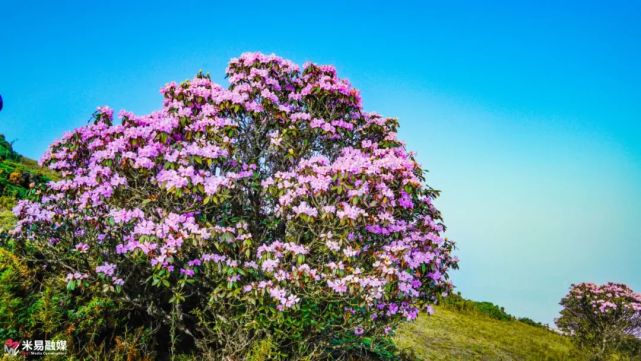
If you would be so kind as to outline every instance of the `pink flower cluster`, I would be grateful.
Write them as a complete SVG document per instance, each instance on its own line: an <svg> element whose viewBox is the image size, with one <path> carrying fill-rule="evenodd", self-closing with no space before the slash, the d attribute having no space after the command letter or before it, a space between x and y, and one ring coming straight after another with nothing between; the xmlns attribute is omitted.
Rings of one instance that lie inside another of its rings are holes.
<svg viewBox="0 0 641 361"><path fill-rule="evenodd" d="M592 283L581 283L572 285L569 292L560 302L562 307L561 315L555 322L559 329L575 337L579 343L595 346L603 351L603 347L609 347L626 337L632 336L641 337L641 294L635 292L624 284L610 282L606 284L599 285Z"/></svg>
<svg viewBox="0 0 641 361"><path fill-rule="evenodd" d="M192 287L211 287L212 282L243 290L245 294L273 301L274 307L283 312L324 297L349 304L355 335L367 334L368 327L416 317L419 309L451 289L446 273L458 263L451 254L454 244L444 238L440 214L431 202L437 193L425 185L421 167L396 137L398 120L363 111L359 93L347 80L339 78L334 67L307 64L302 68L277 56L249 52L231 61L226 71L230 86L224 89L202 74L181 84L171 82L162 88L163 108L144 117L121 111L119 123L107 106L98 108L94 123L66 134L47 151L41 162L61 175L59 180L49 183L38 202L21 201L14 210L19 220L13 235L38 244L54 244L54 251L64 255L72 251L84 253L86 260L73 266L86 272L81 279L98 282L107 278L127 292L136 292L151 276L167 278L172 285L190 279ZM147 268L123 280L114 276L117 268L121 275L142 261Z"/></svg>
<svg viewBox="0 0 641 361"><path fill-rule="evenodd" d="M596 313L606 314L610 312L623 311L628 311L636 314L641 318L641 294L636 293L627 286L623 284L614 283L610 283L599 285L592 283L583 283L572 285L569 295L565 298L573 298L590 307Z"/></svg>

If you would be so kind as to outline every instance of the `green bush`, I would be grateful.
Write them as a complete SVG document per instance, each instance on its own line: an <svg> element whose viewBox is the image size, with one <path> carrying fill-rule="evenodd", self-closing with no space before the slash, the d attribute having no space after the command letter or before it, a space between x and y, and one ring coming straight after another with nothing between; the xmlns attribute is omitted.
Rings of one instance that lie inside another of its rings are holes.
<svg viewBox="0 0 641 361"><path fill-rule="evenodd" d="M510 320L514 320L514 316L511 315L505 312L504 308L496 305L490 302L476 302L476 307L479 312L488 316L494 319L506 321Z"/></svg>
<svg viewBox="0 0 641 361"><path fill-rule="evenodd" d="M518 318L518 322L519 321L532 326L544 328L549 329L549 326L545 324L538 322L526 317L521 317L523 318Z"/></svg>

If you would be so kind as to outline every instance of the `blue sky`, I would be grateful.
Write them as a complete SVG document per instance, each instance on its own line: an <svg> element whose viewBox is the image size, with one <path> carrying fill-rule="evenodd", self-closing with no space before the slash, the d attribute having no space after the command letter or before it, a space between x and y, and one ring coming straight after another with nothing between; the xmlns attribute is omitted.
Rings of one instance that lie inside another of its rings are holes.
<svg viewBox="0 0 641 361"><path fill-rule="evenodd" d="M448 236L457 240L461 269L452 275L458 288L466 297L498 303L516 315L551 323L559 309L558 302L573 281L623 281L641 292L641 40L641 2L632 2L479 2L445 1L404 3L339 1L274 3L247 1L233 5L188 1L155 1L153 6L129 1L89 2L5 1L0 12L0 90L6 105L0 116L0 129L20 152L36 159L62 132L83 125L99 104L146 114L160 106L159 88L168 81L189 79L202 68L222 83L227 60L245 51L273 52L300 63L308 60L333 64L361 90L366 109L401 119L401 136L429 171L428 183L444 192L438 203L448 226Z"/></svg>

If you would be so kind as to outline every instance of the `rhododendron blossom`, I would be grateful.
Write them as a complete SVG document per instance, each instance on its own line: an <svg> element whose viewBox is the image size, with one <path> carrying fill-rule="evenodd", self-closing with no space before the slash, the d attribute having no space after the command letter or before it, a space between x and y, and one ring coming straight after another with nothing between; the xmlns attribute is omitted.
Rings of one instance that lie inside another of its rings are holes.
<svg viewBox="0 0 641 361"><path fill-rule="evenodd" d="M562 330L575 337L580 345L593 348L598 357L603 357L609 352L616 348L620 341L626 337L632 336L641 337L641 294L635 292L624 284L610 283L599 285L592 283L581 283L572 285L569 292L561 301L562 308L561 315L556 321L557 326Z"/></svg>
<svg viewBox="0 0 641 361"><path fill-rule="evenodd" d="M195 339L206 338L205 322L226 322L248 314L260 324L276 317L296 318L311 311L319 316L315 322L302 325L310 337L336 337L324 328L339 322L336 332L359 336L390 332L401 319L411 319L451 288L447 274L458 262L451 254L454 244L444 238L440 214L431 201L439 194L424 184L422 168L396 137L399 121L362 110L359 92L332 67L307 63L301 68L289 61L273 55L247 53L231 61L227 69L228 87L221 87L202 74L180 84L171 82L161 89L163 108L144 116L120 111L118 122L109 107L99 107L91 124L64 135L42 157L42 164L58 172L61 177L47 185L37 202L22 201L13 209L19 219L14 234L19 240L39 245L46 256L42 261L53 272L70 273L66 281L83 280L83 285L115 284L132 304L160 318L153 310L169 310L168 302L182 301L181 329ZM611 304L599 304L596 308L611 309Z"/></svg>

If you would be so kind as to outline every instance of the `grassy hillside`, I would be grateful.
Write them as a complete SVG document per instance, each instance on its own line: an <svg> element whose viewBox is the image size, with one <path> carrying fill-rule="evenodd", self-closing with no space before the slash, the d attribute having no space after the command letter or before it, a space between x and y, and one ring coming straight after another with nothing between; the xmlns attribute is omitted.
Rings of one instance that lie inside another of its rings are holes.
<svg viewBox="0 0 641 361"><path fill-rule="evenodd" d="M437 306L433 315L421 315L416 322L403 325L395 336L395 341L399 348L414 356L413 359L429 361L446 360L520 361L559 360L594 360L584 351L578 350L569 337L563 336L543 325L526 318L519 319L505 312L503 308L488 302L478 302L465 299L459 294L453 294L440 302L441 306ZM608 361L641 361L641 340L629 336L619 347L619 353L609 356Z"/></svg>
<svg viewBox="0 0 641 361"><path fill-rule="evenodd" d="M535 360L586 360L574 346L569 339L543 327L530 325L518 320L500 320L478 312L466 312L441 306L435 308L436 313L430 316L421 315L416 322L404 325L397 334L396 341L400 349L411 350L419 360Z"/></svg>

